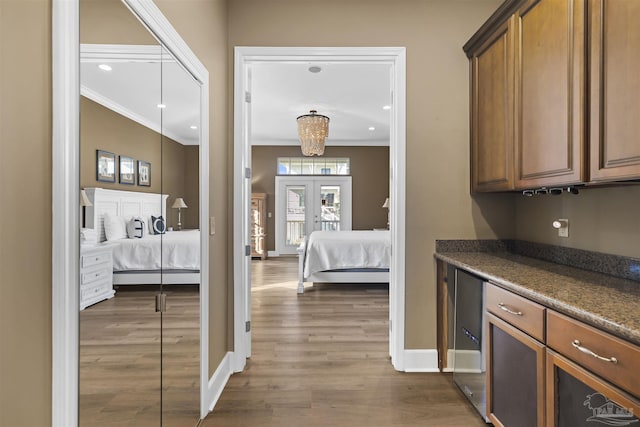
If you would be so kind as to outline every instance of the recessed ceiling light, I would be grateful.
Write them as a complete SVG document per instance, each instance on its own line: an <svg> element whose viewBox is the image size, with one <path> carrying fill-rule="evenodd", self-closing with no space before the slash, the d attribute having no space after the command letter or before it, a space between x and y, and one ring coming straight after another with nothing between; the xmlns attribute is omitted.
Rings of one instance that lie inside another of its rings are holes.
<svg viewBox="0 0 640 427"><path fill-rule="evenodd" d="M162 109L167 107L166 106L166 105L161 103L156 105L158 106L157 107Z"/></svg>
<svg viewBox="0 0 640 427"><path fill-rule="evenodd" d="M192 125L191 127L190 125L190 129L196 130L198 127L196 125Z"/></svg>
<svg viewBox="0 0 640 427"><path fill-rule="evenodd" d="M317 73L321 72L322 68L319 66L311 66L308 68L309 72L313 73Z"/></svg>
<svg viewBox="0 0 640 427"><path fill-rule="evenodd" d="M101 64L98 66L101 70L106 71L111 71L112 69L112 67L107 64Z"/></svg>
<svg viewBox="0 0 640 427"><path fill-rule="evenodd" d="M382 107L384 111L385 110L390 110L391 108L391 106L390 105L386 105Z"/></svg>
<svg viewBox="0 0 640 427"><path fill-rule="evenodd" d="M376 128L372 126L367 129L370 131L374 131L375 129Z"/></svg>

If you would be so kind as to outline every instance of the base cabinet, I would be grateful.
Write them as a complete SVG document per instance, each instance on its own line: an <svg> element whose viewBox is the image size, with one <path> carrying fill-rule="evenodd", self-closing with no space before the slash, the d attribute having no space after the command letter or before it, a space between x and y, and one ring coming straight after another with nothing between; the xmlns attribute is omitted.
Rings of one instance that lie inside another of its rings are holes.
<svg viewBox="0 0 640 427"><path fill-rule="evenodd" d="M490 420L495 426L544 427L544 384L543 379L545 346L541 343L490 313L487 313L488 351L487 413Z"/></svg>
<svg viewBox="0 0 640 427"><path fill-rule="evenodd" d="M546 358L547 372L547 425L551 427L583 427L598 425L612 425L623 426L640 424L640 419L635 415L640 414L640 401L613 386L552 350L548 350Z"/></svg>

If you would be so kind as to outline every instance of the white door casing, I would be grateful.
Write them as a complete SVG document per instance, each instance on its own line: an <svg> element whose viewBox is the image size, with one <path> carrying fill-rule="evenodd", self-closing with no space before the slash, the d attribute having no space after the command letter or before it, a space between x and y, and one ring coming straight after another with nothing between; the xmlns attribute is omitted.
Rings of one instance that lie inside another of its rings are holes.
<svg viewBox="0 0 640 427"><path fill-rule="evenodd" d="M391 92L390 97L392 101L390 135L390 199L389 216L392 244L392 262L390 270L390 330L389 351L394 368L402 372L405 368L405 244L406 166L406 48L402 47L234 47L234 217L244 219L249 217L250 192L245 190L242 182L246 165L250 163L251 146L245 126L249 119L243 100L247 91L247 71L252 63L311 62L354 63L385 63L390 65ZM246 298L250 298L243 272L251 260L244 256L244 246L250 237L248 221L234 221L234 370L238 372L243 370L250 352L245 340Z"/></svg>

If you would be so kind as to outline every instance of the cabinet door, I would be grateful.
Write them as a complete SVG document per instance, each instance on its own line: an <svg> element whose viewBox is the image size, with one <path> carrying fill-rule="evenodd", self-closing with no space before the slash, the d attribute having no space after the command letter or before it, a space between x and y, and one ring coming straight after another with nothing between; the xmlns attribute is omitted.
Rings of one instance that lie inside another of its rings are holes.
<svg viewBox="0 0 640 427"><path fill-rule="evenodd" d="M585 87L585 62L584 1L576 0L528 0L516 13L518 36L516 40L516 125L516 188L525 188L579 183L585 181L584 119Z"/></svg>
<svg viewBox="0 0 640 427"><path fill-rule="evenodd" d="M545 346L492 314L487 313L487 345L488 353L487 376L487 413L490 420L496 426L540 427L544 426L545 419L544 412L544 362Z"/></svg>
<svg viewBox="0 0 640 427"><path fill-rule="evenodd" d="M599 425L637 425L640 421L634 414L640 414L640 401L623 392L561 356L551 350L547 350L546 372L547 396L547 425L554 427L575 427Z"/></svg>
<svg viewBox="0 0 640 427"><path fill-rule="evenodd" d="M640 80L638 73L640 66L640 57L637 53L640 48L640 2L636 0L591 0L589 9L590 39L590 177L591 181L623 180L640 178L640 143L638 139L640 132L640 103L637 98L640 93Z"/></svg>
<svg viewBox="0 0 640 427"><path fill-rule="evenodd" d="M514 189L513 146L513 50L514 46L512 25L514 21L513 16L495 32L494 36L481 46L471 58L471 118L472 192L480 192Z"/></svg>

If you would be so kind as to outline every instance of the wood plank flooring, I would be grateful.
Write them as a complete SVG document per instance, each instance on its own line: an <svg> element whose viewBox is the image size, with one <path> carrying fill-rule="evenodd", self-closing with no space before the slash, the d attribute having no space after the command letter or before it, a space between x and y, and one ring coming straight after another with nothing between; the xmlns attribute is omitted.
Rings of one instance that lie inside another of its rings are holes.
<svg viewBox="0 0 640 427"><path fill-rule="evenodd" d="M231 377L214 410L201 424L206 427L243 426L298 426L311 427L342 426L485 426L479 416L454 385L449 374L424 374L395 372L388 357L388 287L384 285L320 285L306 290L304 295L296 295L297 259L281 259L252 262L252 331L253 353L245 371Z"/></svg>
<svg viewBox="0 0 640 427"><path fill-rule="evenodd" d="M160 364L160 314L155 312L155 290L143 287L120 287L114 298L94 305L80 312L80 386L79 407L80 427L122 426L150 427L160 426ZM162 425L166 427L194 427L199 419L199 299L197 286L180 286L167 287L167 312L163 314L162 366L163 370Z"/></svg>

